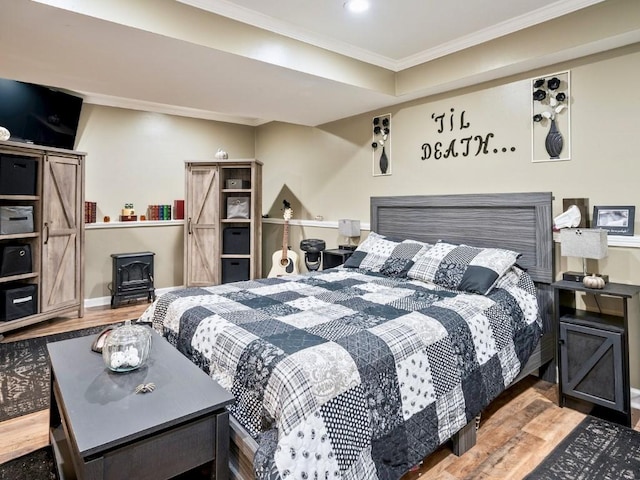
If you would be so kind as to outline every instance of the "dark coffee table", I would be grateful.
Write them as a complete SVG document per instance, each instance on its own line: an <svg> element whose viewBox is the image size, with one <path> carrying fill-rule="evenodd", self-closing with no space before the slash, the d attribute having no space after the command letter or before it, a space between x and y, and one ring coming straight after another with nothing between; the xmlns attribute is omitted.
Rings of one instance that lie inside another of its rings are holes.
<svg viewBox="0 0 640 480"><path fill-rule="evenodd" d="M146 366L128 373L113 373L106 368L100 355L90 350L94 336L82 337L48 344L51 368L51 382L52 388L50 421L52 442L61 478L98 479L127 479L146 480L167 479L210 462L212 469L212 478L220 480L229 478L229 416L225 406L233 401L233 396L170 345L164 338L153 332L151 352ZM157 388L151 393L135 393L136 385L154 382Z"/></svg>

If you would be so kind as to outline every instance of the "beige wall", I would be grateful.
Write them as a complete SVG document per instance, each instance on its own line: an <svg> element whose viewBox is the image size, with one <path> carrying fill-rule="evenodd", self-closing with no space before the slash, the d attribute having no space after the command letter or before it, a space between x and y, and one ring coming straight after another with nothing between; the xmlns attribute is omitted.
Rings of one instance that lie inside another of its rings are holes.
<svg viewBox="0 0 640 480"><path fill-rule="evenodd" d="M537 191L551 191L554 195L554 216L562 212L562 198L587 197L590 205L637 205L636 224L640 233L640 192L638 188L640 140L636 124L640 105L637 80L640 70L640 44L485 84L404 104L314 128L275 123L257 127L256 154L264 163L263 205L272 216L282 216L279 210L283 197L292 203L295 219L312 219L317 215L333 221L343 218L354 218L369 222L369 196L388 195ZM531 163L531 78L567 70L571 71L571 161ZM465 120L471 124L464 134L483 135L493 133L491 147L507 147L507 153L503 153L423 161L421 147L424 142L448 141L463 134L458 131L437 133L430 115L450 112L452 108L457 112L465 111ZM640 284L640 249L612 247L607 258L589 266L609 274L612 281ZM392 176L372 176L371 126L373 116L391 112L391 142ZM640 325L633 324L630 332L632 386L640 389ZM301 229L294 226L291 230L292 246L297 249L299 238L314 236L325 239L329 249L341 242L335 231L324 229ZM277 225L267 225L264 237L265 263L282 242ZM563 258L557 252L557 272L581 269L580 260ZM605 310L618 311L619 305L605 302Z"/></svg>
<svg viewBox="0 0 640 480"><path fill-rule="evenodd" d="M86 199L98 202L98 216L117 215L124 202L133 202L139 212L150 203L170 203L184 195L183 160L211 158L220 147L236 158L259 158L263 163L263 212L280 219L283 197L292 203L295 219L313 219L318 215L331 222L347 217L369 222L369 197L380 195L537 191L552 191L555 195L554 216L561 212L563 197L588 197L591 205L640 205L638 188L640 139L636 126L640 96L635 82L640 71L640 44L549 67L517 76L403 104L313 128L275 122L255 128L208 121L87 105L84 109L76 148L88 152L86 174ZM88 298L107 296L111 275L110 253L150 250L156 252L156 287L161 288L182 284L182 226L157 227L95 230L87 231L86 292ZM530 78L567 70L571 71L571 161L531 163ZM450 112L452 108L458 113L463 111L470 126L463 134L483 135L493 133L491 147L506 147L508 152L435 160L421 160L421 144L461 137L460 131L437 133L430 115ZM392 113L391 144L392 176L372 176L372 116ZM640 283L640 249L613 247L608 258L592 266L609 274L612 281ZM292 226L291 245L297 248L301 238L324 238L331 249L343 241L334 229ZM272 253L281 247L281 225L266 224L264 230L264 275L268 273ZM631 326L632 385L640 389L640 325ZM558 257L557 270L580 269L578 260ZM605 305L607 309L616 310L617 305Z"/></svg>
<svg viewBox="0 0 640 480"><path fill-rule="evenodd" d="M640 149L640 138L635 125L640 99L636 84L640 68L640 44L566 64L555 65L523 75L412 102L314 128L275 123L257 127L256 154L265 163L263 205L276 214L283 194L288 193L298 210L296 218L310 218L323 214L325 221L352 216L368 222L370 196L381 195L524 191L553 191L556 198L554 213L560 213L562 197L588 197L591 205L616 204L639 205L637 153ZM571 70L572 161L531 163L531 78L565 70ZM426 142L449 141L454 135L436 133L430 114L448 113L452 107L457 112L465 111L465 118L471 125L464 135L493 133L492 147L516 147L514 152L421 161L421 145ZM371 123L373 116L391 112L391 142L392 175L372 177Z"/></svg>
<svg viewBox="0 0 640 480"><path fill-rule="evenodd" d="M76 144L77 150L87 152L85 182L85 200L97 202L97 216L100 223L106 214L116 220L125 203L133 203L137 214L145 214L148 204L173 204L173 199L184 199L184 162L188 160L213 159L215 153L220 147L236 158L254 158L254 128L246 126L168 115L85 104L83 107ZM183 229L181 225L157 227L118 228L86 230L85 294L88 299L110 296L108 286L112 279L111 260L110 254L143 251L155 252L155 288L172 287L182 285L183 246L182 241Z"/></svg>

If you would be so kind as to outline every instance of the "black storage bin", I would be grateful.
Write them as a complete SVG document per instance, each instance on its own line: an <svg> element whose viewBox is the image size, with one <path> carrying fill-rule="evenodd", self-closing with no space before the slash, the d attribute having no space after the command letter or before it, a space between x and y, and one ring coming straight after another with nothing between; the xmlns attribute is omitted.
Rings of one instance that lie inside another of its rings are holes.
<svg viewBox="0 0 640 480"><path fill-rule="evenodd" d="M224 258L222 261L222 283L229 283L239 281L249 280L250 277L249 272L249 265L250 267L249 259L232 259Z"/></svg>
<svg viewBox="0 0 640 480"><path fill-rule="evenodd" d="M223 231L223 254L250 254L250 231L249 227L226 227Z"/></svg>
<svg viewBox="0 0 640 480"><path fill-rule="evenodd" d="M32 315L37 313L37 285L33 284L9 284L0 287L0 321L8 321Z"/></svg>
<svg viewBox="0 0 640 480"><path fill-rule="evenodd" d="M7 154L0 154L0 195L36 195L37 163L36 158Z"/></svg>
<svg viewBox="0 0 640 480"><path fill-rule="evenodd" d="M0 259L0 276L6 276L23 274L32 272L32 258L30 245L17 245L7 244L0 247L1 248Z"/></svg>

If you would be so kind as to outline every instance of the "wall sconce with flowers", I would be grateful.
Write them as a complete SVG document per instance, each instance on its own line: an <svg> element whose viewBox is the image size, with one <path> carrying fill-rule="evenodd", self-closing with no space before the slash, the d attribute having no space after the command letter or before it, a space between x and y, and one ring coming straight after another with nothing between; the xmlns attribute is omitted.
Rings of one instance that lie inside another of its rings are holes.
<svg viewBox="0 0 640 480"><path fill-rule="evenodd" d="M373 139L372 143L373 153L373 176L387 175L391 175L391 164L390 155L391 151L390 134L390 126L391 114L385 114L373 118Z"/></svg>
<svg viewBox="0 0 640 480"><path fill-rule="evenodd" d="M570 72L566 71L536 78L531 81L532 93L532 162L569 160L571 158L570 125L570 113L569 109L570 95Z"/></svg>

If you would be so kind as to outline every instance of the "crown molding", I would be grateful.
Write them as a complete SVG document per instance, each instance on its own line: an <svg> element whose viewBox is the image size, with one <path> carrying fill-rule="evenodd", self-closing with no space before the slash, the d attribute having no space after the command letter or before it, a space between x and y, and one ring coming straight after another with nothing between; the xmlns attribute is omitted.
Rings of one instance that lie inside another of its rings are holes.
<svg viewBox="0 0 640 480"><path fill-rule="evenodd" d="M145 101L127 98L75 91L81 95L84 103L96 105L160 113L188 117L251 126L258 126L268 122L262 119L243 117L224 114L211 111Z"/></svg>
<svg viewBox="0 0 640 480"><path fill-rule="evenodd" d="M227 0L177 0L181 3L219 15L334 52L367 63L397 72L483 43L576 11L606 0L560 0L550 5L471 34L401 59L395 59L377 54L367 50L314 33L278 19L235 4Z"/></svg>
<svg viewBox="0 0 640 480"><path fill-rule="evenodd" d="M529 13L497 24L493 26L456 39L400 60L396 64L396 72L466 49L536 25L590 6L599 3L605 0L567 0L557 2Z"/></svg>

